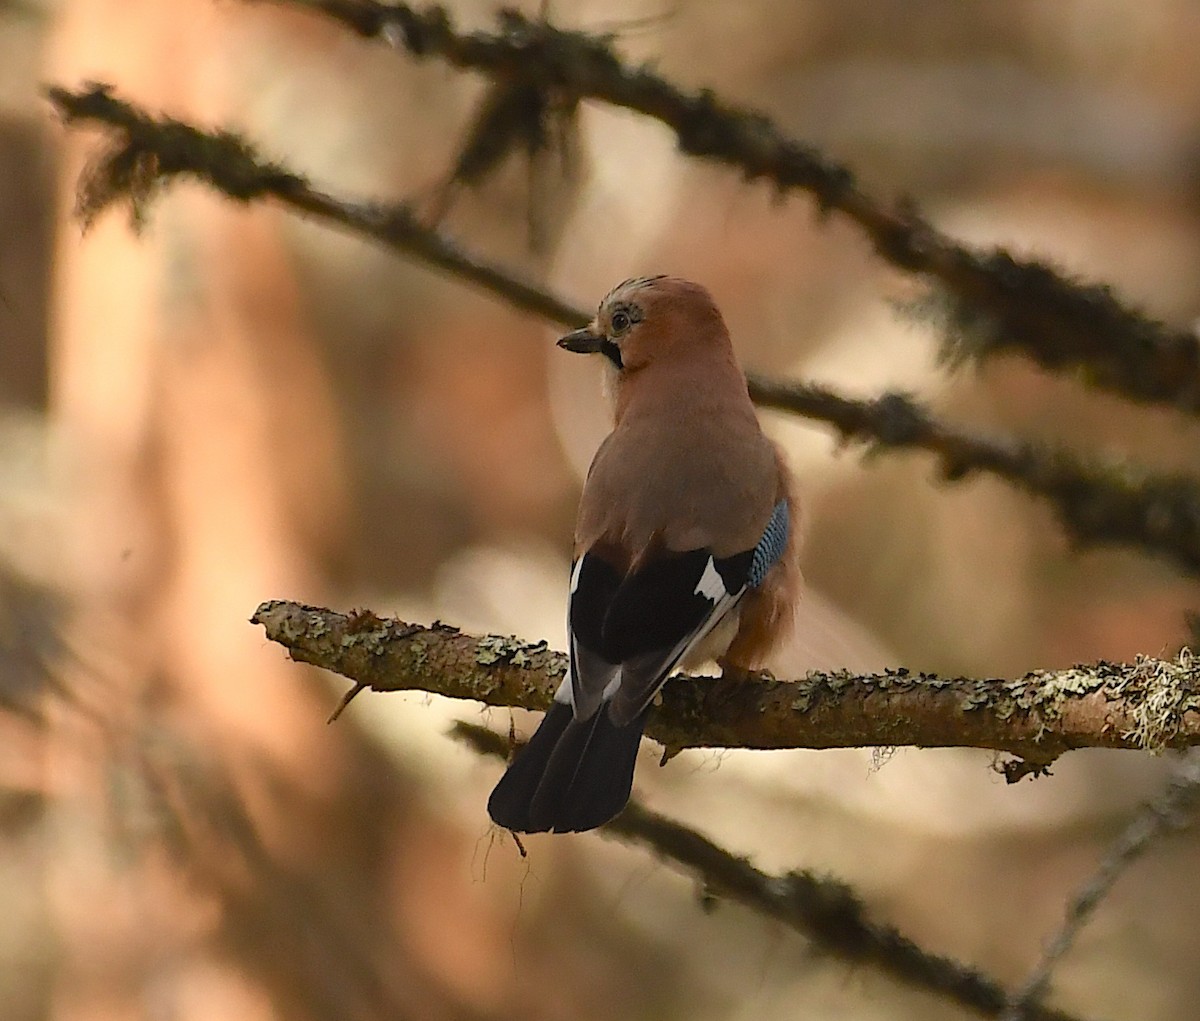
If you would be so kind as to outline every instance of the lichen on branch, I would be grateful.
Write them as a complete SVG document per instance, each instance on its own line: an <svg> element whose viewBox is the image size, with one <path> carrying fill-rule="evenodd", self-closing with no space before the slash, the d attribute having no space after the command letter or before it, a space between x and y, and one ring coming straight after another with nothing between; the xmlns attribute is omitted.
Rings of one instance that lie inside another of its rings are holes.
<svg viewBox="0 0 1200 1021"><path fill-rule="evenodd" d="M1092 747L1162 750L1200 744L1200 667L1185 650L1176 660L1141 658L1129 665L1103 662L1057 671L1036 671L1016 679L948 677L900 669L862 676L841 672L814 672L799 680L777 680L764 673L746 682L680 675L667 682L647 727L647 734L672 751L690 747L764 748L913 747L974 747L1009 752L1033 763L1046 763L1069 749ZM545 645L509 637L469 635L443 623L424 626L376 616L368 611L348 614L287 601L270 601L259 606L251 620L299 661L323 667L376 691L418 690L505 707L546 710L566 670L566 657Z"/></svg>

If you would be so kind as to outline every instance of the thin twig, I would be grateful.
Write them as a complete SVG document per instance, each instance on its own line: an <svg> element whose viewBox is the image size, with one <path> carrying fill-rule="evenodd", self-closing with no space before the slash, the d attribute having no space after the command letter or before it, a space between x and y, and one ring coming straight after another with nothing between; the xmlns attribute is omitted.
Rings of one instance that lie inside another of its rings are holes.
<svg viewBox="0 0 1200 1021"><path fill-rule="evenodd" d="M632 67L617 54L612 36L562 30L507 9L500 14L495 32L459 32L443 7L359 0L272 0L282 5L308 9L334 19L364 37L381 39L419 58L436 57L457 68L528 83L561 95L596 100L643 114L671 128L683 153L733 166L747 179L769 180L779 191L804 190L813 196L821 212L842 214L868 236L879 256L897 269L922 276L938 286L925 311L944 328L952 355L980 357L1013 350L1054 371L1085 369L1090 382L1139 401L1170 404L1193 413L1200 412L1200 343L1190 330L1170 329L1117 297L1107 285L1075 281L1043 262L1018 258L1002 247L973 248L936 229L909 203L888 204L864 191L849 168L787 135L764 114L727 103L709 90L686 91L645 67Z"/></svg>
<svg viewBox="0 0 1200 1021"><path fill-rule="evenodd" d="M228 132L206 132L171 118L155 118L114 96L107 86L93 85L76 92L56 87L49 90L50 97L68 122L96 122L118 129L121 136L86 174L79 189L79 213L86 225L116 201L130 202L137 223L145 214L145 205L171 175L192 175L238 201L270 196L294 210L317 216L481 287L519 309L571 328L589 321L589 313L532 282L461 248L439 231L421 224L408 205L356 202L331 196L312 187L302 176L276 162L260 159L251 147ZM975 436L941 423L910 398L890 393L872 401L852 400L823 387L750 376L751 395L760 403L831 424L844 436L883 447L922 449L938 455L946 479L957 480L976 470L992 473L1052 503L1061 521L1080 545L1105 543L1134 546L1167 558L1191 572L1200 571L1200 483L1180 475L1151 475L1118 465L1087 464L1067 452L1006 439Z"/></svg>
<svg viewBox="0 0 1200 1021"><path fill-rule="evenodd" d="M764 674L747 683L683 675L668 681L647 726L647 734L671 751L688 747L815 748L886 746L975 747L1011 752L1035 763L1046 763L1065 751L1081 747L1166 749L1200 744L1200 664L1185 653L1175 662L1141 659L1130 665L1098 663L1062 671L1037 671L1015 680L942 677L900 669L870 676L813 672L803 680L781 681ZM286 601L262 603L251 619L296 660L324 667L378 691L419 690L501 706L547 709L567 667L565 654L511 637L469 635L441 622L428 627L373 616L365 625L358 616Z"/></svg>
<svg viewBox="0 0 1200 1021"><path fill-rule="evenodd" d="M1002 1021L1029 1021L1038 1016L1039 1003L1047 991L1054 968L1074 943L1078 935L1123 873L1147 851L1159 836L1191 826L1200 803L1200 760L1192 758L1181 767L1160 796L1144 807L1107 850L1097 870L1069 901L1062 925L1045 948L1037 965L1020 989L1012 996L1002 1015Z"/></svg>
<svg viewBox="0 0 1200 1021"><path fill-rule="evenodd" d="M997 981L959 962L922 949L893 927L872 922L861 899L847 884L800 869L776 876L757 869L748 859L731 853L694 829L644 807L635 797L616 818L599 830L600 834L647 847L662 859L682 867L702 880L704 897L727 898L788 926L824 952L851 963L870 964L907 985L940 995L985 1017L996 1017L1008 1001L1003 987ZM451 733L480 753L505 758L510 752L508 739L490 729L457 721ZM1070 1021L1070 1014L1039 1006L1027 1021Z"/></svg>

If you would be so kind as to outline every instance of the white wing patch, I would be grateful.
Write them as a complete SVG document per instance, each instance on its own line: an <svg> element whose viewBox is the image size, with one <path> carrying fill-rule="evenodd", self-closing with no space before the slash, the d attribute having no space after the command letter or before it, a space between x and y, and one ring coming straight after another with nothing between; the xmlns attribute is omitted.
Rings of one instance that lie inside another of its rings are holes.
<svg viewBox="0 0 1200 1021"><path fill-rule="evenodd" d="M574 566L571 574L569 591L572 596L577 590L584 561L584 556L580 556L577 560Z"/></svg>
<svg viewBox="0 0 1200 1021"><path fill-rule="evenodd" d="M729 595L723 579L715 567L713 558L709 556L705 569L694 590L694 594L701 595L715 604Z"/></svg>

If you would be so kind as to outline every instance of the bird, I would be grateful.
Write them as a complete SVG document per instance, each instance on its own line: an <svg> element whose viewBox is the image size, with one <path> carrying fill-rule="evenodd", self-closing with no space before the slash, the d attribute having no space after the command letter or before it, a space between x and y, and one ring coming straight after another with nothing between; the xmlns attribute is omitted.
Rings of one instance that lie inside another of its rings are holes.
<svg viewBox="0 0 1200 1021"><path fill-rule="evenodd" d="M760 666L791 629L800 581L796 552L798 509L791 478L780 450L762 431L722 315L706 287L680 278L663 275L626 279L604 297L592 322L556 341L566 351L593 356L602 363L614 426L594 455L582 492L576 520L568 602L568 670L548 712L526 745L517 752L489 797L488 812L494 823L515 833L588 831L613 819L629 801L640 740L657 693L672 672L715 660L725 677L741 679Z"/></svg>

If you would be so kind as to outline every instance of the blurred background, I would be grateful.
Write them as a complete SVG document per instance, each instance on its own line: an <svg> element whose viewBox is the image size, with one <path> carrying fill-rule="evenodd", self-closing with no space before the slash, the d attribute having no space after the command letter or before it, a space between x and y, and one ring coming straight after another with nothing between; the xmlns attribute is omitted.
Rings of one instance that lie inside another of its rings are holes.
<svg viewBox="0 0 1200 1021"><path fill-rule="evenodd" d="M508 730L509 713L417 695L363 695L334 727L324 723L345 684L289 662L247 619L262 599L289 598L562 642L569 538L583 471L607 425L594 365L554 350L554 331L457 282L271 207L238 207L193 184L170 188L139 238L113 213L83 236L71 213L77 177L102 140L56 123L38 87L100 79L149 109L239 131L337 195L413 199L459 238L589 308L621 278L663 271L700 280L716 294L746 366L869 394L907 388L951 420L1166 467L1200 471L1197 420L1124 405L1011 359L948 375L933 330L896 312L920 290L876 261L854 229L723 170L681 159L665 129L628 113L585 106L534 168L514 157L476 188L444 186L487 83L276 6L198 0L67 0L0 4L0 918L0 1015L7 1021L661 1018L952 1019L963 1011L815 951L802 937L731 903L703 911L694 882L646 854L595 835L527 839L528 858L488 825L484 800L501 769L444 736L458 717ZM860 3L555 1L556 23L617 34L622 52L688 87L708 85L854 166L871 192L907 196L959 238L1047 256L1178 325L1200 315L1200 8L1180 0L866 0ZM660 770L648 744L636 786L645 801L770 870L815 869L855 884L873 914L927 946L1018 984L1108 842L1162 781L1171 762L1130 753L1073 753L1048 778L1007 787L980 752L685 753ZM819 427L772 413L764 418L798 475L805 508L805 625L776 668L905 666L988 676L1176 650L1198 588L1172 568L1123 551L1073 552L1048 509L986 478L946 487L921 455L858 460ZM1200 990L1200 843L1191 834L1164 841L1123 879L1056 973L1052 1001L1090 1018L1193 1019ZM454 0L462 25L492 25L491 4Z"/></svg>

